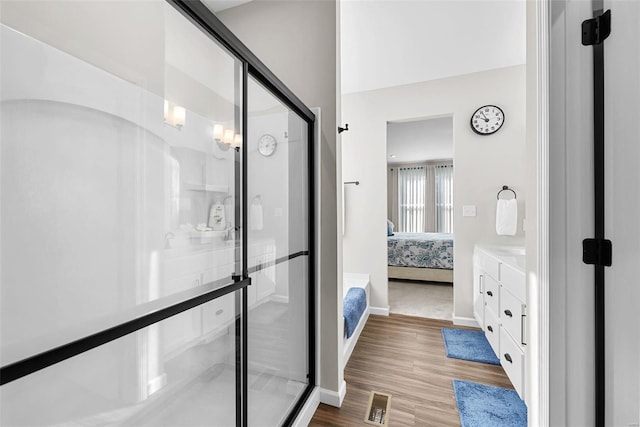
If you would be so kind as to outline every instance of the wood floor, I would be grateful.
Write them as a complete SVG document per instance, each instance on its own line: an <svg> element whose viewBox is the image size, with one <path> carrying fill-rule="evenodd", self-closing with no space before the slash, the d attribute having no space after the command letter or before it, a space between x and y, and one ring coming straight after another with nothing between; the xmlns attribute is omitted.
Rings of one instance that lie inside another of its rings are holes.
<svg viewBox="0 0 640 427"><path fill-rule="evenodd" d="M441 332L441 327L453 327L450 321L429 319L395 314L391 314L387 317L371 315L361 335L344 373L347 386L347 392L341 409L320 404L309 426L367 426L364 418L370 392L375 391L392 395L388 426L461 426L452 387L452 379L460 379L508 388L513 388L502 368L498 366L460 360L446 357Z"/></svg>

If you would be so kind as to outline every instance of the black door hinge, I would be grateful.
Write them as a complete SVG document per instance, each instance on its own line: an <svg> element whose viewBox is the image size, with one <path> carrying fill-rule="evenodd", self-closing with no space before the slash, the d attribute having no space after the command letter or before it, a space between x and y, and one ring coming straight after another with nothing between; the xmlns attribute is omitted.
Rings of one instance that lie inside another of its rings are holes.
<svg viewBox="0 0 640 427"><path fill-rule="evenodd" d="M593 265L612 266L612 241L605 239L583 239L583 262L586 264Z"/></svg>
<svg viewBox="0 0 640 427"><path fill-rule="evenodd" d="M587 46L600 44L610 35L611 29L611 11L607 10L605 13L592 19L589 19L582 22L582 45Z"/></svg>

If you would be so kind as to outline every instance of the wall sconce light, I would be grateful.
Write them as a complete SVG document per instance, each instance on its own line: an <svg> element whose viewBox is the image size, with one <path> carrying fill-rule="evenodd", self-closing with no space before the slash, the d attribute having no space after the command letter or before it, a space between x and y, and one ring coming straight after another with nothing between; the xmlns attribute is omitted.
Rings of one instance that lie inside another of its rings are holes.
<svg viewBox="0 0 640 427"><path fill-rule="evenodd" d="M235 134L234 139L232 145L236 150L237 152L239 149L242 145L242 135L240 134Z"/></svg>
<svg viewBox="0 0 640 427"><path fill-rule="evenodd" d="M186 110L183 106L176 105L166 100L164 102L164 119L165 123L179 130L185 125L186 121Z"/></svg>
<svg viewBox="0 0 640 427"><path fill-rule="evenodd" d="M223 151L227 151L231 147L235 148L237 152L242 144L242 134L235 134L234 129L224 129L222 125L218 124L214 124L213 131L213 137L218 147Z"/></svg>
<svg viewBox="0 0 640 427"><path fill-rule="evenodd" d="M222 125L218 124L214 124L213 131L213 137L217 145L222 151L226 151L229 149L229 145L223 142L224 133L224 129Z"/></svg>
<svg viewBox="0 0 640 427"><path fill-rule="evenodd" d="M223 142L228 145L232 145L234 136L234 132L233 129L227 129L224 131Z"/></svg>

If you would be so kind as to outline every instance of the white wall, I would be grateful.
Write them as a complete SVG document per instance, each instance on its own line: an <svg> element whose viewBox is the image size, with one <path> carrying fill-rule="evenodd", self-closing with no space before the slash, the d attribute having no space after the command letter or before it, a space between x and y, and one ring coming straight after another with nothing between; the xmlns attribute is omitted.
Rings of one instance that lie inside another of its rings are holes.
<svg viewBox="0 0 640 427"><path fill-rule="evenodd" d="M343 96L343 122L348 122L350 130L343 134L343 175L345 181L360 180L360 186L348 188L346 192L346 233L344 237L344 269L351 272L370 273L372 285L372 307L388 307L387 282L387 248L385 231L386 209L386 122L453 115L454 133L454 226L455 234L454 257L454 315L461 318L473 318L472 305L472 251L475 243L524 245L522 221L527 194L525 176L525 66L517 66L415 84L347 95ZM495 217L496 195L503 184L513 187L518 194L520 219L517 236L496 236L495 231ZM492 136L479 136L470 129L469 120L475 109L486 104L494 104L502 107L505 113L505 124L501 130ZM477 217L462 217L462 205L477 205Z"/></svg>
<svg viewBox="0 0 640 427"><path fill-rule="evenodd" d="M321 304L322 310L320 352L321 368L320 386L337 394L343 381L341 356L342 352L342 316L342 268L340 263L342 246L336 237L342 232L338 229L337 214L339 201L336 195L336 185L341 170L336 168L338 147L336 132L340 101L336 94L341 92L337 75L339 68L339 57L337 29L337 4L335 0L321 1L262 1L249 3L223 11L217 15L225 25L263 61L269 69L309 107L320 107L322 112L322 138L317 142L320 155L320 180L322 209L319 226L321 230L320 245Z"/></svg>

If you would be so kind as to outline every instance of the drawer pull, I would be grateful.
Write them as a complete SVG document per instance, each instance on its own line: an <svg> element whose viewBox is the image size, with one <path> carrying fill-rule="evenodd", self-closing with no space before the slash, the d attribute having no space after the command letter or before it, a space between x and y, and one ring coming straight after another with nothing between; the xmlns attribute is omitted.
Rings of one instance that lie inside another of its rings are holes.
<svg viewBox="0 0 640 427"><path fill-rule="evenodd" d="M487 328L490 332L493 332L493 329L491 325L488 325Z"/></svg>
<svg viewBox="0 0 640 427"><path fill-rule="evenodd" d="M215 315L217 316L221 315L224 311L224 309L220 309L216 311Z"/></svg>
<svg viewBox="0 0 640 427"><path fill-rule="evenodd" d="M513 317L512 313L511 311L507 309L508 310L504 310L505 315L509 317Z"/></svg>
<svg viewBox="0 0 640 427"><path fill-rule="evenodd" d="M504 356L507 361L511 363L513 363L511 356L507 353L505 353Z"/></svg>
<svg viewBox="0 0 640 427"><path fill-rule="evenodd" d="M487 295L491 296L492 298L493 294L492 291L486 291Z"/></svg>

